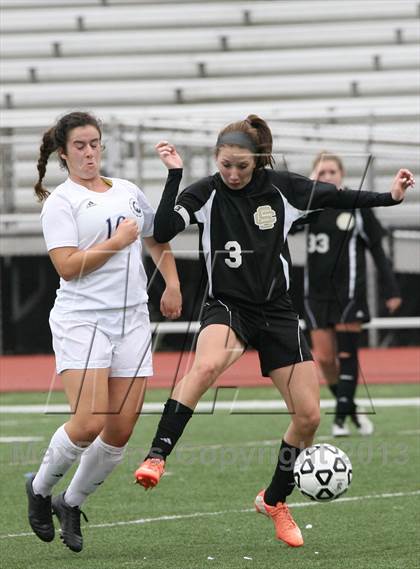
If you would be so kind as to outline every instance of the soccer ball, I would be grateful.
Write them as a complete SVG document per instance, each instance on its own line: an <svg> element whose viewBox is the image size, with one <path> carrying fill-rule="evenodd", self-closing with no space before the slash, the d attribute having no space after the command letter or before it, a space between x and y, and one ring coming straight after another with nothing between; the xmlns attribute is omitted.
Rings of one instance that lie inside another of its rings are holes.
<svg viewBox="0 0 420 569"><path fill-rule="evenodd" d="M299 455L294 466L294 478L296 485L303 494L313 500L322 502L334 500L347 491L352 479L352 466L348 457L343 451L336 447L329 444L317 444L303 450Z"/></svg>

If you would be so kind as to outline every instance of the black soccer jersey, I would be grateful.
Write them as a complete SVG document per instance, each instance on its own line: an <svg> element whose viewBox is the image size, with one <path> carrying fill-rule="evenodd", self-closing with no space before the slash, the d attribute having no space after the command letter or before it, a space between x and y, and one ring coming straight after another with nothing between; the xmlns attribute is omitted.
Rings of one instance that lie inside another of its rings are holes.
<svg viewBox="0 0 420 569"><path fill-rule="evenodd" d="M399 289L389 261L382 246L384 231L373 212L368 209L351 211L326 209L315 216L310 221L307 228L307 261L305 269L305 296L309 298L322 299L337 299L345 306L352 298L364 298L366 294L366 262L365 253L367 249L371 252L379 274L385 297L389 298L399 296Z"/></svg>
<svg viewBox="0 0 420 569"><path fill-rule="evenodd" d="M287 242L287 235L293 222L307 212L328 207L339 208L370 207L396 204L390 194L380 194L369 192L339 191L334 185L316 182L297 174L265 169L256 170L250 182L242 190L233 190L224 184L219 173L202 179L186 188L175 201L182 174L182 169L172 169L169 173L162 199L156 213L154 236L158 242L167 242L191 223L198 223L200 238L200 255L207 272L210 297L231 300L241 303L261 304L274 302L288 291L291 268L290 257Z"/></svg>

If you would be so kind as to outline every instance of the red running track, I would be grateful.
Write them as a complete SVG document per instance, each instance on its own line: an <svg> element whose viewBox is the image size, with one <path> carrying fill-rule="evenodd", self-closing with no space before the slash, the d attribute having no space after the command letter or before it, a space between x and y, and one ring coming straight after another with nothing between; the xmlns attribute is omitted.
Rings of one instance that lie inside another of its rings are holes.
<svg viewBox="0 0 420 569"><path fill-rule="evenodd" d="M364 349L360 350L360 376L359 383L365 382L371 384L415 383L420 382L420 347L410 347L406 348ZM62 389L60 378L55 374L53 355L30 355L28 356L0 356L0 392L31 391L48 391L51 387L54 391ZM154 355L154 363L155 375L149 382L149 388L169 388L179 379L192 363L191 354L186 353L182 358L180 352L159 352ZM249 351L226 372L219 379L216 386L255 387L267 385L271 385L271 380L261 377L257 353Z"/></svg>

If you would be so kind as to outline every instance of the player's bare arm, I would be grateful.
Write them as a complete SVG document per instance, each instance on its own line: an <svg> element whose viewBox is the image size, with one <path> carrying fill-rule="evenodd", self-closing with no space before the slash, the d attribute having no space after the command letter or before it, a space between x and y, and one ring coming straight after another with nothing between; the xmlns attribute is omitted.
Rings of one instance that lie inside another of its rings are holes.
<svg viewBox="0 0 420 569"><path fill-rule="evenodd" d="M132 219L125 219L119 225L112 237L85 250L81 250L75 247L61 247L51 250L49 253L51 260L60 277L67 281L77 278L90 273L105 264L114 254L123 249L138 239L139 235L139 230L136 221Z"/></svg>
<svg viewBox="0 0 420 569"><path fill-rule="evenodd" d="M151 256L155 264L165 281L166 286L161 298L160 305L160 309L163 316L170 319L176 319L181 315L182 307L182 297L180 289L180 285L174 258L169 243L157 243L153 237L146 237L144 241Z"/></svg>

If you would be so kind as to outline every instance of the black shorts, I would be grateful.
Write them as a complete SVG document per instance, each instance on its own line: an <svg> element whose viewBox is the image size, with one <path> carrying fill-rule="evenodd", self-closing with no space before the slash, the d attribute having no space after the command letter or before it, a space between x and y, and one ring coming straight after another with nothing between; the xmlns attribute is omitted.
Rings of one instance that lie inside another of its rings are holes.
<svg viewBox="0 0 420 569"><path fill-rule="evenodd" d="M327 300L310 298L305 298L304 304L305 306L305 317L306 325L309 330L318 329L324 329L329 328L341 323L366 322L370 321L370 316L368 306L365 298L357 298L341 302L337 299L331 299Z"/></svg>
<svg viewBox="0 0 420 569"><path fill-rule="evenodd" d="M309 361L313 359L305 338L300 329L298 316L294 311L290 300L287 295L280 300L268 306L239 305L230 301L215 299L208 299L204 306L201 322L201 330L212 324L224 324L230 327L244 343L246 348L249 344L258 351L262 376L269 376L270 371L305 361Z"/></svg>

